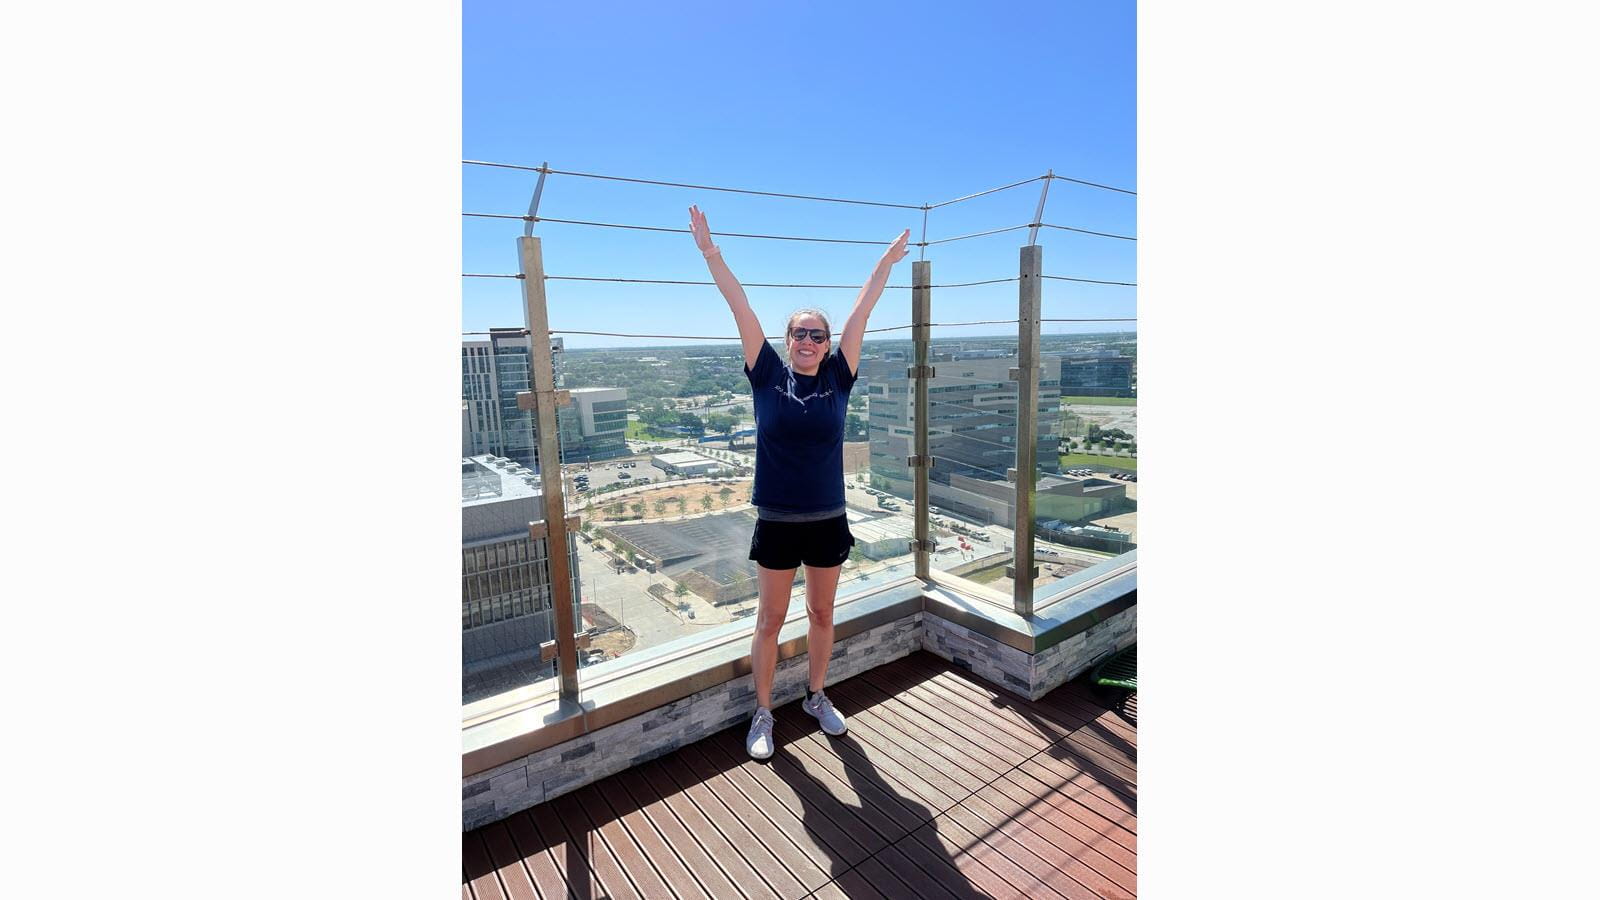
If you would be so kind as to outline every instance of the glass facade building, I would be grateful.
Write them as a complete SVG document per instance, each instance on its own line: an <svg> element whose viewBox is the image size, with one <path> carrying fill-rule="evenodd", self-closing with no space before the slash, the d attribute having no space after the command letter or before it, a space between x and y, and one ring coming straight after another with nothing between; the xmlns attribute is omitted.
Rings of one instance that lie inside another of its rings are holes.
<svg viewBox="0 0 1600 900"><path fill-rule="evenodd" d="M536 411L518 409L516 394L531 390L530 371L531 355L528 340L520 328L492 329L487 340L462 342L463 456L490 454L505 457L537 471ZM574 403L557 409L562 461L568 462L626 455L627 391L613 388L575 389ZM563 387L561 337L551 338L555 349L556 387Z"/></svg>
<svg viewBox="0 0 1600 900"><path fill-rule="evenodd" d="M1130 398L1134 396L1134 358L1108 352L1088 354L1067 354L1062 357L1059 369L1061 394L1067 396L1100 397L1121 397Z"/></svg>

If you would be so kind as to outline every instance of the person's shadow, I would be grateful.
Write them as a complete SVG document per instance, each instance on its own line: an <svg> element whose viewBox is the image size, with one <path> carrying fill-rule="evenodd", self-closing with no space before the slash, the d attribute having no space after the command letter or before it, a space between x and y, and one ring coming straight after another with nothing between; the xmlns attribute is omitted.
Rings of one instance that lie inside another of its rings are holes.
<svg viewBox="0 0 1600 900"><path fill-rule="evenodd" d="M753 764L767 766L800 800L798 815L807 830L829 846L828 871L846 896L944 898L983 898L989 896L975 888L928 825L939 813L913 794L885 778L869 755L877 752L849 733L833 738L822 733L819 724L794 701L775 710L775 752L771 759ZM736 728L723 733L729 754L736 749L740 763L751 762L743 750L744 729ZM873 705L835 697L835 704L848 719Z"/></svg>

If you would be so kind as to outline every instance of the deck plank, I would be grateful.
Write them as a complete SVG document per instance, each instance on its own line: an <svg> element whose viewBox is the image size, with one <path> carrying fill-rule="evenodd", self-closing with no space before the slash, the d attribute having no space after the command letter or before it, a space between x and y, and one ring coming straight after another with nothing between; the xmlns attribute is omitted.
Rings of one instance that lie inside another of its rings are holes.
<svg viewBox="0 0 1600 900"><path fill-rule="evenodd" d="M500 883L496 869L485 846L481 830L463 834L463 843L462 850L464 874L475 900L505 900L506 895Z"/></svg>
<svg viewBox="0 0 1600 900"><path fill-rule="evenodd" d="M1043 841L1025 829L998 829L967 806L957 806L944 815L979 838L1059 894L1072 900L1099 900L1100 896L1093 890L1051 864L1048 849L1042 848Z"/></svg>
<svg viewBox="0 0 1600 900"><path fill-rule="evenodd" d="M531 874L535 885L545 900L559 900L573 895L548 846L538 832L527 812L520 812L503 821L518 853Z"/></svg>
<svg viewBox="0 0 1600 900"><path fill-rule="evenodd" d="M596 785L590 784L557 800L558 807L575 820L580 816L586 817L592 833L598 838L640 895L647 898L664 897L671 893L665 882L628 833L625 827L602 797Z"/></svg>
<svg viewBox="0 0 1600 900"><path fill-rule="evenodd" d="M773 759L766 762L751 761L746 755L741 741L736 751L725 738L703 741L697 746L713 763L731 776L747 779L740 785L752 800L772 815L785 816L810 834L806 839L816 844L818 853L835 860L831 875L836 875L856 865L886 844L869 829L852 831L848 828L852 815L839 801L807 778L786 780L777 774L776 767L786 763L775 753Z"/></svg>
<svg viewBox="0 0 1600 900"><path fill-rule="evenodd" d="M1027 869L1021 866L990 844L958 824L947 814L943 814L916 834L917 838L932 846L936 844L948 854L965 853L980 862L1004 880L1009 887L1005 893L1020 892L1017 896L1047 900L1064 896L1036 877Z"/></svg>
<svg viewBox="0 0 1600 900"><path fill-rule="evenodd" d="M971 797L962 806L986 823L991 831L997 830L1009 836L1074 880L1103 897L1129 897L1133 893L1129 887L1075 857L1072 851L1081 849L1081 845L1059 843L1039 833L1017 818L1008 816L987 799L993 789L987 789Z"/></svg>
<svg viewBox="0 0 1600 900"><path fill-rule="evenodd" d="M804 830L790 813L768 815L766 810L740 791L728 773L718 771L691 744L672 756L683 765L686 776L700 779L703 786L760 841L762 848L778 860L802 888L795 896L804 896L832 879L832 875L815 857L820 854L826 862L826 849L814 849L818 841Z"/></svg>
<svg viewBox="0 0 1600 900"><path fill-rule="evenodd" d="M581 898L612 897L638 900L638 894L588 825L585 818L582 823L569 822L570 813L566 812L561 798L534 806L527 812L550 845L552 854L573 892Z"/></svg>
<svg viewBox="0 0 1600 900"><path fill-rule="evenodd" d="M886 723L871 709L846 699L834 705L848 718L848 734L830 739L833 743L859 747L879 768L906 773L901 782L918 791L924 786L931 787L935 793L927 796L934 806L934 814L955 803L981 785L982 781L964 769L935 764L929 760L929 749Z"/></svg>
<svg viewBox="0 0 1600 900"><path fill-rule="evenodd" d="M1007 775L1005 780L1016 786L1015 796L1028 796L1040 803L1053 806L1063 814L1081 824L1087 832L1108 838L1128 851L1131 857L1136 856L1136 822L1130 814L1119 821L1104 816L1085 805L1024 773L1020 769Z"/></svg>
<svg viewBox="0 0 1600 900"><path fill-rule="evenodd" d="M530 874L504 823L495 823L482 829L481 833L490 858L496 869L501 884L510 900L540 900L540 895Z"/></svg>
<svg viewBox="0 0 1600 900"><path fill-rule="evenodd" d="M883 845L891 843L918 827L925 821L926 808L886 788L893 788L880 778L862 774L849 754L841 754L826 746L815 744L815 738L780 724L773 733L781 739L774 753L779 775L787 775L790 767L802 772L834 796L857 818L878 835Z"/></svg>
<svg viewBox="0 0 1600 900"><path fill-rule="evenodd" d="M982 731L973 731L970 722L963 722L948 702L940 703L923 684L907 682L879 669L868 672L865 676L875 685L894 696L898 702L933 723L960 737L973 738L980 735L987 743L987 749L1005 762L1007 769L1047 746L1042 738L1036 741L1023 739L1006 729L988 727L987 720Z"/></svg>
<svg viewBox="0 0 1600 900"><path fill-rule="evenodd" d="M852 732L837 738L824 735L814 720L799 710L798 704L792 704L780 717L774 735L781 731L790 740L803 740L815 759L831 755L848 760L850 770L857 773L864 783L870 784L895 797L912 812L916 819L912 828L919 827L957 799L930 784L902 760L897 749L894 754L886 753L874 742L862 741ZM803 718L805 726L798 724Z"/></svg>
<svg viewBox="0 0 1600 900"><path fill-rule="evenodd" d="M634 798L624 787L621 778L606 778L595 785L597 792L645 855L654 865L674 896L688 900L710 900L710 896L681 858L659 832Z"/></svg>
<svg viewBox="0 0 1600 900"><path fill-rule="evenodd" d="M797 865L795 848L759 814L752 818L745 814L747 805L735 803L732 809L719 794L718 787L709 784L685 763L683 751L679 750L658 759L662 771L673 779L699 810L728 840L753 869L783 898L799 898L829 879L823 877L814 884L806 884L789 865Z"/></svg>
<svg viewBox="0 0 1600 900"><path fill-rule="evenodd" d="M894 693L885 691L864 680L854 680L847 690L906 735L913 737L926 746L939 752L979 777L987 780L1016 765L1024 755L1011 756L990 745L974 742L958 728L952 728L948 716L932 718Z"/></svg>
<svg viewBox="0 0 1600 900"><path fill-rule="evenodd" d="M875 710L899 726L903 732L915 737L931 748L938 748L948 758L987 781L1012 768L1031 754L1009 753L991 742L982 742L974 739L970 728L964 729L955 725L947 715L936 717L900 697L867 684L859 689L859 696L872 700Z"/></svg>
<svg viewBox="0 0 1600 900"><path fill-rule="evenodd" d="M748 898L776 898L794 896L800 886L782 870L783 880L769 883L766 878L776 878L781 867L767 854L765 860L754 850L747 851L754 842L748 831L740 827L732 828L731 833L724 833L719 826L729 824L723 820L730 818L721 804L714 804L718 821L714 822L703 809L691 792L678 786L661 765L659 758L638 767L692 835L700 840L706 851L724 868L733 884ZM756 856L756 866L750 862L750 855Z"/></svg>
<svg viewBox="0 0 1600 900"><path fill-rule="evenodd" d="M705 892L713 897L739 896L739 891L729 876L707 851L637 769L629 769L613 777L627 792L662 838L667 848L678 857L679 861L695 878Z"/></svg>
<svg viewBox="0 0 1600 900"><path fill-rule="evenodd" d="M967 882L991 897L1021 900L1051 900L1060 896L955 822L946 815L941 815L914 833L913 837L930 851L953 863Z"/></svg>
<svg viewBox="0 0 1600 900"><path fill-rule="evenodd" d="M1105 836L1095 833L1048 804L1041 804L1034 798L1014 792L1019 790L1007 779L999 779L978 795L1003 816L1015 820L1057 846L1063 847L1075 858L1126 890L1132 891L1134 887L1133 872L1135 868L1133 854Z"/></svg>

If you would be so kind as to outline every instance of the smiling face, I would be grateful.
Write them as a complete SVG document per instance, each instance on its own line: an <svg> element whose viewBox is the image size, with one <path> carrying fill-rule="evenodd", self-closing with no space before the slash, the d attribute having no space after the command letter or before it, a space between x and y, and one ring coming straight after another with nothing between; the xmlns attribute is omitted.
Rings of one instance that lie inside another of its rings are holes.
<svg viewBox="0 0 1600 900"><path fill-rule="evenodd" d="M785 342L789 357L791 368L798 374L815 375L831 346L831 330L826 320L814 311L803 310L791 316L785 331ZM794 331L801 328L808 329L818 329L829 334L828 338L819 344L812 341L809 337L799 340L794 337Z"/></svg>

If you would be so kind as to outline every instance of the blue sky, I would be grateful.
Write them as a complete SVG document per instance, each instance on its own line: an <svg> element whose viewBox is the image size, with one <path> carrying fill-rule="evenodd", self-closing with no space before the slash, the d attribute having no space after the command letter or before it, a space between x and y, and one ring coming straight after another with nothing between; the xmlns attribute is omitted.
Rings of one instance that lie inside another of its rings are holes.
<svg viewBox="0 0 1600 900"><path fill-rule="evenodd" d="M1000 12L974 4L714 3L527 4L468 2L463 7L463 158L689 183L910 204L936 203L1053 171L1057 174L1135 190L1135 16L1132 2L1014 3ZM887 241L905 227L920 239L922 212L549 176L539 212L554 218L687 228L687 206L699 203L713 230ZM551 282L549 288L552 327L605 331L734 335L728 309L714 287ZM709 281L689 235L539 223L547 274ZM720 237L725 257L740 281L861 285L883 248ZM1135 243L1042 228L1045 274L1136 282ZM926 248L935 284L1016 276L1024 230ZM1028 223L1040 196L1039 182L930 212L928 240ZM1043 221L1119 234L1136 234L1135 197L1053 181ZM536 174L463 166L463 210L519 215L526 211ZM1045 317L1132 317L1136 288L1045 281ZM463 272L514 273L520 221L463 219ZM519 284L513 280L463 279L463 330L523 324ZM934 290L935 322L1016 317L1016 285ZM855 290L746 289L769 335L793 308L817 304L842 324ZM888 290L872 315L871 328L909 323L910 291ZM571 347L653 343L605 338L568 337ZM1128 325L1045 325L1046 332L1132 328ZM909 284L916 246L889 283ZM997 332L989 327L935 330L935 337Z"/></svg>

